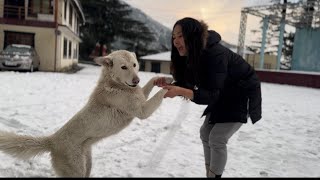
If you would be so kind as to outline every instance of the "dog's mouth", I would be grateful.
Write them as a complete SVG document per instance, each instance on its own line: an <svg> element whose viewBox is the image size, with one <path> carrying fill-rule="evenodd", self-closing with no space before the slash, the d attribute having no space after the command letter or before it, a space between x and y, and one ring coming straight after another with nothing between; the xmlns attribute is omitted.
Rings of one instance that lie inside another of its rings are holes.
<svg viewBox="0 0 320 180"><path fill-rule="evenodd" d="M126 85L127 85L131 87L136 87L138 85L131 85L126 82L125 81Z"/></svg>

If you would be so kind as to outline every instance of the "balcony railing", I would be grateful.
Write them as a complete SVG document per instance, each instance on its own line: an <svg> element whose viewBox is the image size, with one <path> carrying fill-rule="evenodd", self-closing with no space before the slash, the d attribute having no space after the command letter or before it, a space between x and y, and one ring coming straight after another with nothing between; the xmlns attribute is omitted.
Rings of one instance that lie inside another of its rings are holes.
<svg viewBox="0 0 320 180"><path fill-rule="evenodd" d="M24 6L4 5L4 11L3 18L0 18L0 24L5 24L20 25L27 26L46 27L53 28L56 26L56 22L55 22L53 13L53 9L51 8L44 9L44 8L38 9L40 8L35 8L29 7L31 8L25 8Z"/></svg>
<svg viewBox="0 0 320 180"><path fill-rule="evenodd" d="M4 5L4 18L22 19L25 19L25 7L19 6L8 5Z"/></svg>
<svg viewBox="0 0 320 180"><path fill-rule="evenodd" d="M25 13L26 9L24 6L5 5L4 5L4 18L19 19L19 20L24 19L25 19L26 11ZM38 13L44 14L53 15L53 8L46 8L36 9L32 7L28 7L30 8L27 8L27 16L30 17L37 17Z"/></svg>

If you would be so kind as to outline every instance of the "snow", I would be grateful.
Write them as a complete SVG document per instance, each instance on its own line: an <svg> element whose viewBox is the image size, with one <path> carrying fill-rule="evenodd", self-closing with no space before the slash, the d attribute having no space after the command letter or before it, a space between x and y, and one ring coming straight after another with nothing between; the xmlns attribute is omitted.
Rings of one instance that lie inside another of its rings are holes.
<svg viewBox="0 0 320 180"><path fill-rule="evenodd" d="M159 60L164 61L171 61L171 51L165 51L167 52L163 52L155 54L144 56L140 57L140 59L148 60L159 61Z"/></svg>
<svg viewBox="0 0 320 180"><path fill-rule="evenodd" d="M320 93L319 89L267 83L262 83L263 109L263 119L253 125L250 120L228 141L228 160L223 177L320 177L320 102ZM93 165L91 177L205 177L204 159L201 142L199 136L199 129L205 119L200 117L205 107L179 98L166 98L158 109L146 120L135 118L131 124L119 133L103 140L93 146ZM84 68L75 74L43 72L36 72L32 73L4 71L0 72L0 126L0 130L11 131L20 134L43 136L52 134L62 126L78 111L84 106L99 77L100 67L98 66L79 64ZM51 167L49 152L29 160L19 160L0 152L0 177L56 177ZM145 84L152 76L164 75L147 72L140 72L141 86ZM160 88L156 87L151 94L156 93Z"/></svg>

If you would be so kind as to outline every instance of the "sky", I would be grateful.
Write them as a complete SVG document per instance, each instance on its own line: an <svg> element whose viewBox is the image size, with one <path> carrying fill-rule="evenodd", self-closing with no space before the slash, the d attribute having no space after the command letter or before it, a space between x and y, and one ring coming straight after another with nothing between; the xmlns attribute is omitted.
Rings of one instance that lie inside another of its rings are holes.
<svg viewBox="0 0 320 180"><path fill-rule="evenodd" d="M228 161L222 177L320 177L320 122L320 93L319 89L268 83L262 82L262 119L253 125L249 119L231 138L228 143ZM205 177L204 159L199 130L204 120L201 116L205 106L178 98L165 98L160 106L151 116L144 120L135 118L130 125L117 134L104 139L99 142L92 147L93 163L91 177ZM99 77L101 70L100 66L79 64L83 69L76 73L26 72L0 71L0 131L10 131L21 135L44 136L50 135L59 129L85 105ZM56 177L51 167L49 152L28 160L19 160L0 152L0 177ZM163 74L158 74L140 71L139 74L141 87L154 76L167 76ZM150 97L161 89L155 86Z"/></svg>
<svg viewBox="0 0 320 180"><path fill-rule="evenodd" d="M244 7L254 6L268 4L269 0L198 0L123 0L132 6L137 8L141 10L149 16L160 23L169 28L172 29L175 22L180 19L184 17L191 17L195 18L199 20L204 20L209 25L209 29L213 29L221 34L223 40L236 45L238 44L238 37L240 25L240 21L241 9ZM252 15L249 15L248 18L247 32L248 36L246 41L250 42L252 40L249 33L251 29L257 29L259 26L259 22L260 18L258 18Z"/></svg>
<svg viewBox="0 0 320 180"><path fill-rule="evenodd" d="M132 6L141 10L147 15L170 29L172 29L176 21L184 17L192 17L199 20L203 20L208 24L209 28L218 32L221 36L223 41L225 41L234 45L238 45L239 34L241 18L241 9L245 7L264 6L272 4L270 1L276 2L277 0L206 0L122 0ZM260 30L262 18L247 13L247 23L245 35L245 46L252 46L257 39L262 37L262 34L253 33L252 31ZM295 28L286 24L285 29L288 32L294 32ZM288 0L288 2L295 3L302 0ZM279 0L281 4L284 0Z"/></svg>

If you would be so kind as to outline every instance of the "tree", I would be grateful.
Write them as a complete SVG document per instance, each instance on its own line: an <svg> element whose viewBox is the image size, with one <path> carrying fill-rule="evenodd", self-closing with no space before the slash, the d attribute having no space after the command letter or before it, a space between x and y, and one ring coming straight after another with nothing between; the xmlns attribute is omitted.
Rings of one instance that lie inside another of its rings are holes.
<svg viewBox="0 0 320 180"><path fill-rule="evenodd" d="M283 52L284 60L281 64L287 68L285 69L291 69L291 62L292 58L293 50L294 41L295 33L291 32L289 33L284 34L284 47L282 51Z"/></svg>
<svg viewBox="0 0 320 180"><path fill-rule="evenodd" d="M317 0L307 0L306 6L303 9L302 15L300 19L300 21L304 23L306 28L312 28L313 16L313 14L315 10L315 4Z"/></svg>
<svg viewBox="0 0 320 180"><path fill-rule="evenodd" d="M252 45L246 47L248 50L254 52L256 54L260 53L261 49L261 47L262 39L259 35L255 41L251 41ZM254 34L259 33L261 34L261 31L259 30L252 30L250 31Z"/></svg>
<svg viewBox="0 0 320 180"><path fill-rule="evenodd" d="M279 44L280 26L280 22L270 21L273 23L269 23L268 29L267 32L267 36L265 49L265 53L268 54L273 55L277 55L277 52ZM284 39L283 37L284 43L282 48L282 52L283 54L285 59L287 59L291 58L292 54L293 46L287 46L291 44L293 45L293 41L294 34L291 33L285 30L284 33ZM282 21L285 21L286 19L287 4L287 0L283 0L282 5L280 6L274 6L278 8L270 8L270 14L274 16L275 17L281 17ZM253 45L246 48L256 53L260 53L261 49L261 44L262 40L261 37L259 38L256 39L258 40L252 41ZM281 0L272 0L270 1L276 4L281 4ZM261 30L252 30L253 33L261 33ZM260 23L262 24L263 22L261 19ZM262 25L261 28L262 30Z"/></svg>
<svg viewBox="0 0 320 180"><path fill-rule="evenodd" d="M83 41L80 45L80 57L84 60L88 58L92 50L98 42L101 46L106 44L109 53L113 48L112 43L119 38L134 41L138 39L143 41L147 43L152 41L155 39L153 35L145 25L141 22L131 19L129 16L132 10L130 9L128 5L118 0L80 0L86 19L86 23L81 27L81 31L80 36ZM135 47L129 47L128 50L133 50ZM147 45L143 46L147 48Z"/></svg>

